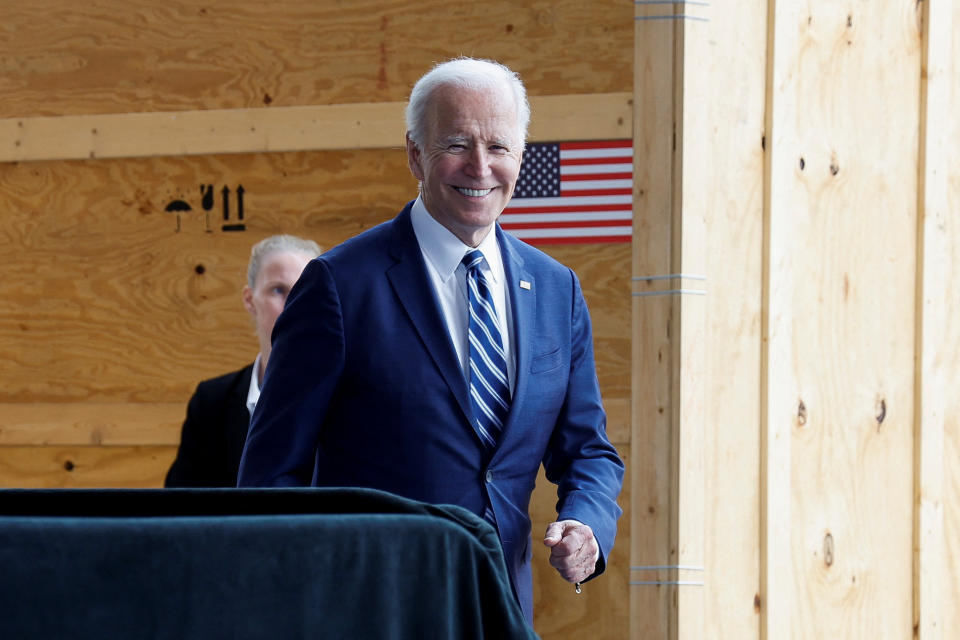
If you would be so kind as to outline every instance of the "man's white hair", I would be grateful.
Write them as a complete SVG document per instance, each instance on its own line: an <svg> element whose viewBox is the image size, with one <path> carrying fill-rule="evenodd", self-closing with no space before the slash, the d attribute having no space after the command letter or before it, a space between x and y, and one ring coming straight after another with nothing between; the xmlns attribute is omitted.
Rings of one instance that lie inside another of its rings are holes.
<svg viewBox="0 0 960 640"><path fill-rule="evenodd" d="M280 234L268 237L253 245L247 271L247 283L251 288L255 288L256 280L262 268L262 264L266 257L274 253L298 253L313 257L319 256L322 252L321 247L314 241L291 235Z"/></svg>
<svg viewBox="0 0 960 640"><path fill-rule="evenodd" d="M516 109L517 141L525 146L530 118L530 109L525 87L517 74L498 62L490 60L461 57L438 64L419 79L412 89L405 112L407 131L410 138L418 148L422 149L426 138L428 110L431 96L438 88L448 86L470 89L485 89L492 88L509 91L513 98Z"/></svg>

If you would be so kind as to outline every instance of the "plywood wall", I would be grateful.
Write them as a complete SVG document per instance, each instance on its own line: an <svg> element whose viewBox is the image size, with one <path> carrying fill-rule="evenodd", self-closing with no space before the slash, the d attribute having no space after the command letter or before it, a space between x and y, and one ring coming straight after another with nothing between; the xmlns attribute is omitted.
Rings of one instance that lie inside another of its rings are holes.
<svg viewBox="0 0 960 640"><path fill-rule="evenodd" d="M878 11L823 2L777 18L773 76L784 81L773 89L768 271L769 348L765 374L769 384L767 429L785 436L770 447L782 447L788 469L769 469L765 480L778 497L788 491L789 501L772 514L768 526L788 533L768 543L789 558L790 580L778 580L766 599L793 602L789 615L767 620L775 638L788 629L797 639L837 635L848 638L909 637L912 632L912 554L914 377L918 167L921 29L912 3L890 3L900 10ZM870 97L886 96L882 108L851 108L871 103Z"/></svg>
<svg viewBox="0 0 960 640"><path fill-rule="evenodd" d="M900 1L823 2L689 3L682 10L638 2L635 137L637 144L638 206L634 228L634 319L633 472L655 467L632 491L631 638L954 638L960 633L955 605L959 581L957 441L960 433L957 393L960 329L955 321L960 235L957 224L960 73L960 12L955 3ZM643 453L643 441L669 449L668 457ZM672 278L650 280L650 264ZM699 339L699 323L706 323L706 345Z"/></svg>
<svg viewBox="0 0 960 640"><path fill-rule="evenodd" d="M405 100L414 81L433 63L460 54L498 59L521 73L532 95L609 93L630 89L631 65L624 52L631 44L631 6L617 0L598 0L592 3L495 0L483 3L439 0L356 0L351 2L290 0L267 2L212 0L207 2L139 0L102 2L92 6L55 0L43 0L10 8L4 15L3 100L0 117L15 117L324 105Z"/></svg>
<svg viewBox="0 0 960 640"><path fill-rule="evenodd" d="M147 0L85 4L48 0L8 9L0 52L0 85L5 97L0 109L0 396L0 487L159 487L175 452L187 400L199 380L238 368L254 358L257 343L239 297L251 244L279 232L305 235L328 247L393 216L416 192L402 149L402 104L414 81L434 62L461 54L499 59L521 73L533 100L532 137L541 140L631 137L632 6L622 2L304 2L159 2ZM625 457L629 457L629 245L612 244L544 247L577 271L592 312L600 380L609 414L608 432ZM536 628L543 638L568 638L575 630L601 639L626 636L629 519L625 519L606 577L587 586L579 597L547 564L545 549L535 564ZM532 507L535 537L553 517L555 490L541 478ZM176 199L190 205L190 211L166 211Z"/></svg>

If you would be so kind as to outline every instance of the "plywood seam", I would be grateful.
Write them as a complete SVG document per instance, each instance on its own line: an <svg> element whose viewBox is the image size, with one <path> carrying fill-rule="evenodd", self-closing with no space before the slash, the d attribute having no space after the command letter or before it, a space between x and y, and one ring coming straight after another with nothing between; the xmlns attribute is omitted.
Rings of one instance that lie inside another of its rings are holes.
<svg viewBox="0 0 960 640"><path fill-rule="evenodd" d="M772 186L773 96L776 0L767 0L767 33L764 105L763 162L762 193L761 268L760 386L759 427L759 485L758 494L760 498L759 529L759 592L755 601L760 615L759 640L773 640L770 636L769 604L770 596L768 555L770 551L768 544L769 526L769 491L770 463L767 451L770 446L769 394L770 356L770 278Z"/></svg>
<svg viewBox="0 0 960 640"><path fill-rule="evenodd" d="M912 602L914 636L920 640L938 640L944 637L944 617L942 595L942 579L944 551L944 530L942 493L945 482L943 464L944 424L927 418L937 415L927 403L941 401L927 392L928 385L937 385L938 380L927 380L925 350L927 324L936 320L929 315L936 312L925 305L927 283L927 265L936 249L927 245L928 216L936 217L941 195L947 191L941 176L948 165L940 131L933 131L950 116L945 108L949 58L951 29L949 15L934 14L933 3L923 1L917 9L922 22L918 106L919 110L915 284L914 365L914 452L913 575ZM947 6L938 2L937 11Z"/></svg>

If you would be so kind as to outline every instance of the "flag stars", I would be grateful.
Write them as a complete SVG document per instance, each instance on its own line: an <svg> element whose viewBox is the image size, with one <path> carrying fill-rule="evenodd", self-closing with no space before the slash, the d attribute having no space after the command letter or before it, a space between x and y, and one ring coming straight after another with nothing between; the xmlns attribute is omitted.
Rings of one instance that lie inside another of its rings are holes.
<svg viewBox="0 0 960 640"><path fill-rule="evenodd" d="M532 144L527 147L516 187L516 195L523 198L532 197L560 197L559 145L553 144Z"/></svg>

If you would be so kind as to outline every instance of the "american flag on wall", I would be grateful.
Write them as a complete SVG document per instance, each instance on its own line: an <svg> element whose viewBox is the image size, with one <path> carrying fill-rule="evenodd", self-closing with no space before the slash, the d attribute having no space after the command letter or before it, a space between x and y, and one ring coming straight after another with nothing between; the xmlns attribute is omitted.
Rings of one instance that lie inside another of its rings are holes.
<svg viewBox="0 0 960 640"><path fill-rule="evenodd" d="M532 244L631 242L632 234L632 173L633 163L632 140L535 143L527 145L513 197L498 220L503 229Z"/></svg>

